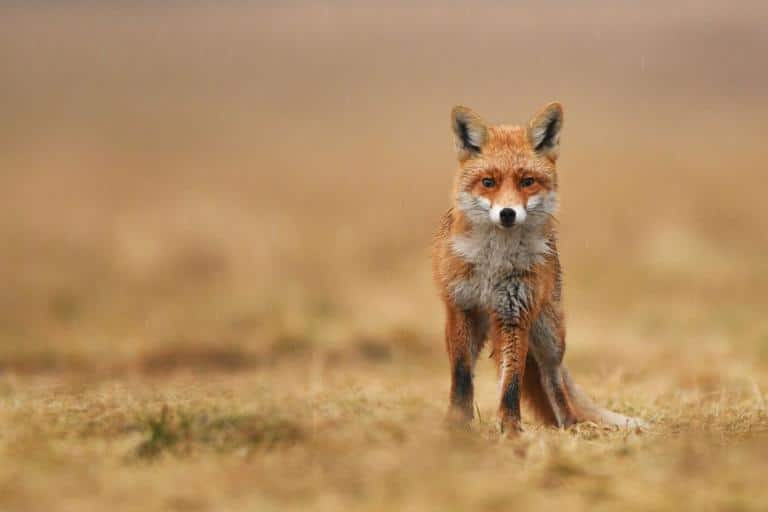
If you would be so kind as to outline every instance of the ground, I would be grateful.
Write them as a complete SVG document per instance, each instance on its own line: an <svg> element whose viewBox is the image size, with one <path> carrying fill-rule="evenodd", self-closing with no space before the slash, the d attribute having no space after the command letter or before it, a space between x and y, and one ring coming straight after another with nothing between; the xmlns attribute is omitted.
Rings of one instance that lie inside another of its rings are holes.
<svg viewBox="0 0 768 512"><path fill-rule="evenodd" d="M723 9L715 2L682 11L590 2L574 10L562 5L421 8L259 7L237 3L215 6L12 6L0 12L0 111L0 421L0 510L496 510L521 509L606 510L765 510L768 498L764 477L768 448L768 329L766 325L768 214L764 197L766 89L764 9L759 3ZM455 163L448 115L455 102L469 105L491 121L520 122L556 98L566 105L560 166L560 246L564 269L568 338L566 363L577 381L600 405L647 420L647 431L621 431L586 423L567 430L543 429L528 414L519 440L500 440L493 420L497 397L493 363L482 356L477 369L476 418L469 432L443 428L450 381L442 336L443 310L431 281L428 245L447 205Z"/></svg>
<svg viewBox="0 0 768 512"><path fill-rule="evenodd" d="M190 340L161 349L149 346L133 356L100 353L75 361L24 354L0 378L2 398L0 474L2 503L11 510L169 510L275 509L355 510L506 509L512 504L545 508L561 505L571 510L639 509L761 510L768 499L761 472L768 450L768 415L763 394L767 384L765 334L756 335L749 326L760 325L760 312L736 309L718 314L719 305L662 304L619 313L605 306L605 317L593 318L572 298L568 362L580 382L605 407L644 418L651 426L644 432L614 430L587 423L567 430L544 428L529 420L519 440L500 440L493 417L497 397L491 360L478 361L477 419L470 432L452 432L443 428L449 376L439 334L440 312L425 316L424 334L414 327L381 335L351 334L332 324L346 324L346 315L327 306L307 308L301 316L309 324L274 334L269 343L216 344ZM230 312L219 312L220 330L230 332L248 322ZM265 327L251 318L250 330Z"/></svg>
<svg viewBox="0 0 768 512"><path fill-rule="evenodd" d="M91 379L42 376L5 377L2 382L2 501L9 510L223 510L244 508L262 510L312 509L403 510L507 510L510 505L546 508L561 505L571 510L630 509L761 510L768 498L760 470L767 455L768 416L759 383L750 377L715 378L706 368L661 378L652 371L657 359L640 362L630 376L604 369L582 379L602 404L646 418L652 424L646 433L618 431L587 423L564 431L528 424L520 440L500 440L493 420L494 386L490 375L481 375L479 418L471 432L451 432L442 428L447 372L435 362L396 355L377 345L360 345L359 352L340 357L303 351L240 371L176 372L170 375L138 375ZM724 371L737 372L737 364L726 364ZM690 381L687 386L674 382L677 378Z"/></svg>

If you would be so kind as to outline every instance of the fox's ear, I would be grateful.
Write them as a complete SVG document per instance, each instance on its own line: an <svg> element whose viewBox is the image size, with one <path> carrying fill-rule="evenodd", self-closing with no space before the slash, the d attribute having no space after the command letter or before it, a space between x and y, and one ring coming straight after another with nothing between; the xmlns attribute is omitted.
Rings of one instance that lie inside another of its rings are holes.
<svg viewBox="0 0 768 512"><path fill-rule="evenodd" d="M487 141L488 135L488 129L486 124L479 115L467 107L458 105L454 107L451 114L452 126L456 139L459 160L465 160L474 155L482 152L482 148Z"/></svg>
<svg viewBox="0 0 768 512"><path fill-rule="evenodd" d="M545 107L530 121L528 129L528 136L531 144L535 151L549 158L553 161L557 159L559 151L559 137L563 120L563 110L561 104L557 102L552 102Z"/></svg>

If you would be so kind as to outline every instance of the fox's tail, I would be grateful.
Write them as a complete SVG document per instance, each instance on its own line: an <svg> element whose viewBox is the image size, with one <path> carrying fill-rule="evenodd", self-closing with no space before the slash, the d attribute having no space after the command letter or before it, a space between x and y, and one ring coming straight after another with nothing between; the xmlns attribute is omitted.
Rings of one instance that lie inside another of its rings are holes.
<svg viewBox="0 0 768 512"><path fill-rule="evenodd" d="M627 416L598 407L581 389L573 380L567 370L563 366L562 370L563 380L566 390L577 415L577 422L590 421L632 429L642 428L646 428L647 424L638 418Z"/></svg>

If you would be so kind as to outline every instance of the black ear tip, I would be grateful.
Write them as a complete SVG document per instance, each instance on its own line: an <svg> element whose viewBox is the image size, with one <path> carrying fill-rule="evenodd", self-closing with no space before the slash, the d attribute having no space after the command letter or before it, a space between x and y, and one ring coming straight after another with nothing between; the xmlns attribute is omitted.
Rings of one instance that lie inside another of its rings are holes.
<svg viewBox="0 0 768 512"><path fill-rule="evenodd" d="M451 113L451 117L454 122L459 122L466 123L471 116L472 111L468 107L461 105L457 105L452 108Z"/></svg>
<svg viewBox="0 0 768 512"><path fill-rule="evenodd" d="M559 140L559 134L562 126L563 114L562 105L558 102L551 102L544 107L534 118L531 122L530 127L530 135L535 151L549 151L556 150Z"/></svg>
<svg viewBox="0 0 768 512"><path fill-rule="evenodd" d="M544 112L549 119L556 120L562 120L563 114L563 108L560 102L555 101L550 103L545 107Z"/></svg>
<svg viewBox="0 0 768 512"><path fill-rule="evenodd" d="M471 153L479 153L487 137L487 128L481 118L471 109L462 105L455 105L452 110L452 122L453 130L457 138L460 148Z"/></svg>

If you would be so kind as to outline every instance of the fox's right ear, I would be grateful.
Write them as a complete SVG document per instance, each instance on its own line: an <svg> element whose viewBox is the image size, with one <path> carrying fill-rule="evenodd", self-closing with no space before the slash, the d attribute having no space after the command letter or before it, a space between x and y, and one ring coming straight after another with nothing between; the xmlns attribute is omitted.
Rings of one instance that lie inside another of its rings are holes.
<svg viewBox="0 0 768 512"><path fill-rule="evenodd" d="M467 107L458 105L454 107L451 114L452 126L456 139L459 160L462 161L482 152L482 148L487 141L488 135L488 130L486 124L479 115Z"/></svg>
<svg viewBox="0 0 768 512"><path fill-rule="evenodd" d="M552 102L546 106L529 122L528 133L531 144L536 152L545 156L554 161L557 159L559 151L559 141L563 120L563 109L561 104L557 102Z"/></svg>

